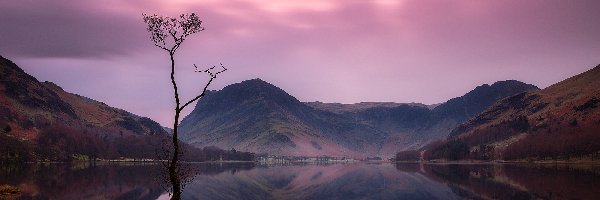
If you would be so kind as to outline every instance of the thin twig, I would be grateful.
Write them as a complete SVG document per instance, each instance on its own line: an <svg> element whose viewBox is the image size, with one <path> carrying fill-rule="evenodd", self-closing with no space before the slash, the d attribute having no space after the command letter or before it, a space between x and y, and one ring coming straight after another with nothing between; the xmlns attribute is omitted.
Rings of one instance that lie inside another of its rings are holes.
<svg viewBox="0 0 600 200"><path fill-rule="evenodd" d="M209 85L210 85L215 78L217 78L217 75L227 70L222 63L220 65L222 68L223 69L215 73L211 72L216 66L203 70L198 70L198 67L194 64L195 70L196 68L195 72L203 72L209 74L211 78L209 80L205 86L200 94L194 98L185 103L184 105L179 108L179 111L183 110L185 107L204 96L205 95Z"/></svg>

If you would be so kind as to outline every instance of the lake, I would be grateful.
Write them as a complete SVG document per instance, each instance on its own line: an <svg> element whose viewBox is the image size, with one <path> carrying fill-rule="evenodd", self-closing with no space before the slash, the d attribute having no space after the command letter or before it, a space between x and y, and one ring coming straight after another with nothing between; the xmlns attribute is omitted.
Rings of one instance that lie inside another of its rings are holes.
<svg viewBox="0 0 600 200"><path fill-rule="evenodd" d="M296 165L263 165L251 163L193 164L200 172L191 184L186 187L183 195L183 199L361 199L558 199L600 199L600 167L584 165L579 166L553 165L501 165L479 164L397 164L383 163L377 164L361 163L318 165L314 164ZM20 166L4 165L0 167L0 185L6 184L19 187L22 194L4 197L9 199L168 199L157 177L159 165L153 164L127 163L91 165L87 164L69 165L65 164L27 165Z"/></svg>

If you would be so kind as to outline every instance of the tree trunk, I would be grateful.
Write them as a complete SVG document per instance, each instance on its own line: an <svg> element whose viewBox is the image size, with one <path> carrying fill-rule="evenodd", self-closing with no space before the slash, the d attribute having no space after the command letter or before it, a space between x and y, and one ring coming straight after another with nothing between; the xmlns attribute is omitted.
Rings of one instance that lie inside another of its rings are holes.
<svg viewBox="0 0 600 200"><path fill-rule="evenodd" d="M174 150L173 151L173 156L170 162L169 169L169 178L171 183L172 189L173 194L172 195L171 200L181 200L181 181L178 176L179 168L179 145L177 137L178 126L178 122L180 113L180 103L179 99L177 86L175 80L175 74L174 52L170 53L171 65L171 79L174 91L175 101L176 104L173 130L172 141Z"/></svg>

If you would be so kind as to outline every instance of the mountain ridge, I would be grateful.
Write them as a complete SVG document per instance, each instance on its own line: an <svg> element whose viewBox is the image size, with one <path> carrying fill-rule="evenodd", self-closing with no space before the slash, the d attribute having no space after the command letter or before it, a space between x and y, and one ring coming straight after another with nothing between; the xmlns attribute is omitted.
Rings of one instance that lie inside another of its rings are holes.
<svg viewBox="0 0 600 200"><path fill-rule="evenodd" d="M192 112L182 120L180 127L182 139L198 147L213 145L222 148L234 148L249 151L282 155L313 156L329 155L362 157L376 155L390 155L403 148L418 148L433 139L426 137L443 138L456 125L474 114L468 113L454 114L458 111L446 108L463 106L463 110L483 110L480 106L472 109L465 103L451 104L455 101L464 102L462 96L435 107L417 103L396 103L366 102L355 104L346 104L311 102L301 102L280 88L260 79L252 79L230 85L218 91L211 91L199 101ZM479 87L470 92L490 91L486 101L480 104L491 104L490 100L496 100L519 92L539 89L535 86L515 81L507 81Z"/></svg>
<svg viewBox="0 0 600 200"><path fill-rule="evenodd" d="M17 159L22 160L35 150L36 160L64 161L72 159L71 154L85 154L90 157L98 156L115 159L119 157L142 158L155 157L155 147L168 137L167 132L156 122L146 117L142 117L121 109L115 108L103 103L80 95L67 92L56 84L48 81L41 82L21 69L13 62L0 56L0 100L0 124L2 140L0 142L13 148L2 150L11 152L20 148L19 152L13 152L18 158L8 158L0 155L0 161Z"/></svg>
<svg viewBox="0 0 600 200"><path fill-rule="evenodd" d="M485 160L494 159L531 159L536 160L549 158L554 159L571 159L575 157L594 157L596 152L600 149L600 109L598 109L600 101L600 64L592 69L559 82L539 91L532 91L505 98L495 103L483 112L455 128L448 137L446 143L442 142L426 149L429 159L481 159ZM456 147L461 146L461 148L450 148L450 146Z"/></svg>

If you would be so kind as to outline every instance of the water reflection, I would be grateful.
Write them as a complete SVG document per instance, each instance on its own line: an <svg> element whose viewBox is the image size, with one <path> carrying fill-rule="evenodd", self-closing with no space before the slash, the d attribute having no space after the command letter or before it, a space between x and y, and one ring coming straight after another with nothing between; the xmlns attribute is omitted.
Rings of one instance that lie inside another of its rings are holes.
<svg viewBox="0 0 600 200"><path fill-rule="evenodd" d="M131 165L90 165L85 163L75 165L59 164L35 165L3 166L0 170L0 184L5 184L18 186L22 193L17 196L11 196L10 199L156 199L163 191L157 183L153 180L153 176L149 176L147 172L155 170L156 165L143 165L139 164Z"/></svg>
<svg viewBox="0 0 600 200"><path fill-rule="evenodd" d="M432 180L421 174L416 173L399 171L392 164L383 164L379 165L358 163L353 164L286 166L273 166L267 167L259 166L253 169L232 174L228 173L213 175L199 175L195 180L183 193L183 199L459 199L446 185Z"/></svg>
<svg viewBox="0 0 600 200"><path fill-rule="evenodd" d="M34 164L12 165L0 165L0 185L7 185L16 186L21 190L21 194L5 196L0 195L0 199L119 199L142 199L155 200L165 193L164 189L160 186L159 174L162 169L160 164L156 163L100 163L92 164L86 162L70 164ZM198 169L201 174L210 176L222 173L234 174L238 171L254 168L254 163L218 163L216 164L194 164L194 168Z"/></svg>
<svg viewBox="0 0 600 200"><path fill-rule="evenodd" d="M184 191L182 199L598 199L600 195L600 168L591 166L569 166L551 165L547 166L509 165L460 165L422 164L370 164L362 163L327 165L268 166L251 163L224 163L208 164L193 164L201 172ZM23 193L8 199L158 199L167 197L153 173L160 169L159 165L142 165L138 163L125 165L66 165L62 164L11 166L0 166L0 185L6 184L19 187Z"/></svg>
<svg viewBox="0 0 600 200"><path fill-rule="evenodd" d="M445 183L454 193L462 198L471 199L584 199L598 199L600 196L600 168L596 166L584 165L523 165L519 164L503 165L489 165L461 164L447 165L433 164L429 165L411 164L397 164L398 170L422 174L431 179L441 183Z"/></svg>

